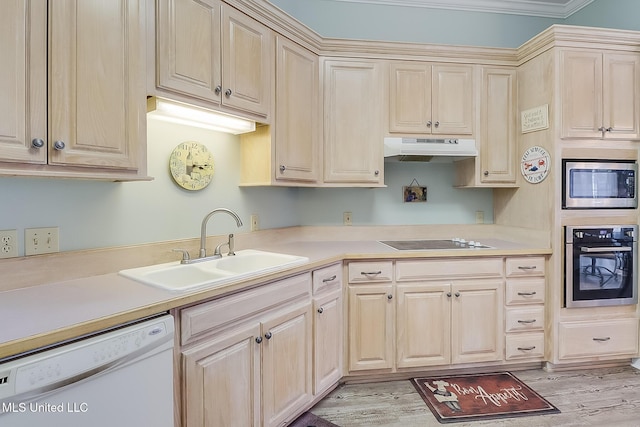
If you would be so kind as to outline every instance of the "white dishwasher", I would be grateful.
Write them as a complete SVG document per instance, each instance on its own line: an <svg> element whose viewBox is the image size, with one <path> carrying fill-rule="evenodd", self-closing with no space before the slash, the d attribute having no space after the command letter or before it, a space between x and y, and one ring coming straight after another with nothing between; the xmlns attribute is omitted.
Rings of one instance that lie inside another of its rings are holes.
<svg viewBox="0 0 640 427"><path fill-rule="evenodd" d="M114 427L170 427L174 426L173 411L173 345L174 325L173 316L164 315L147 319L90 335L30 354L0 361L0 426L7 427Z"/></svg>

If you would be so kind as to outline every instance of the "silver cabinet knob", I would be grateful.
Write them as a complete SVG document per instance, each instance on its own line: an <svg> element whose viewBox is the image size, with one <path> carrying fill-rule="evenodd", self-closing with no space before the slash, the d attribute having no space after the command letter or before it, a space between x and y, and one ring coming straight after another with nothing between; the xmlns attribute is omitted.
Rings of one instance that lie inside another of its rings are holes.
<svg viewBox="0 0 640 427"><path fill-rule="evenodd" d="M286 169L287 168L283 165L280 165L279 168L280 172L283 173L284 173L284 172Z"/></svg>
<svg viewBox="0 0 640 427"><path fill-rule="evenodd" d="M394 297L393 296L392 294L388 294L387 297L388 300L390 300Z"/></svg>
<svg viewBox="0 0 640 427"><path fill-rule="evenodd" d="M322 314L324 310L323 307L321 307L317 309L317 312L320 314Z"/></svg>
<svg viewBox="0 0 640 427"><path fill-rule="evenodd" d="M216 95L219 95L222 91L222 87L219 85L215 87L214 91Z"/></svg>
<svg viewBox="0 0 640 427"><path fill-rule="evenodd" d="M612 132L613 130L613 128L611 127L609 127L607 128L606 129L607 132Z"/></svg>
<svg viewBox="0 0 640 427"><path fill-rule="evenodd" d="M440 121L436 121L434 125L437 129L438 128L440 123L438 122Z"/></svg>
<svg viewBox="0 0 640 427"><path fill-rule="evenodd" d="M32 140L32 147L35 148L42 148L45 144L43 139L37 138Z"/></svg>
<svg viewBox="0 0 640 427"><path fill-rule="evenodd" d="M430 119L429 121L427 121L426 125L429 129L432 125L432 121Z"/></svg>
<svg viewBox="0 0 640 427"><path fill-rule="evenodd" d="M63 141L57 140L59 141L55 141L53 145L54 149L59 150L63 150L66 146L66 145Z"/></svg>
<svg viewBox="0 0 640 427"><path fill-rule="evenodd" d="M256 343L260 344L262 342L262 338L263 337L259 336L255 338Z"/></svg>
<svg viewBox="0 0 640 427"><path fill-rule="evenodd" d="M272 338L272 333L270 332L266 332L268 333L265 333L264 337L268 340Z"/></svg>
<svg viewBox="0 0 640 427"><path fill-rule="evenodd" d="M374 173L375 176L378 176L380 174L379 170L375 170Z"/></svg>
<svg viewBox="0 0 640 427"><path fill-rule="evenodd" d="M460 297L460 293L458 292L457 291L454 295L456 296L454 297Z"/></svg>
<svg viewBox="0 0 640 427"><path fill-rule="evenodd" d="M452 295L452 293L451 292L447 292L446 296L447 294L447 297L451 297Z"/></svg>
<svg viewBox="0 0 640 427"><path fill-rule="evenodd" d="M228 97L230 97L232 95L232 91L231 89L227 89L225 92L225 96Z"/></svg>
<svg viewBox="0 0 640 427"><path fill-rule="evenodd" d="M489 174L489 172L488 171L484 171L483 174L484 176L488 176Z"/></svg>

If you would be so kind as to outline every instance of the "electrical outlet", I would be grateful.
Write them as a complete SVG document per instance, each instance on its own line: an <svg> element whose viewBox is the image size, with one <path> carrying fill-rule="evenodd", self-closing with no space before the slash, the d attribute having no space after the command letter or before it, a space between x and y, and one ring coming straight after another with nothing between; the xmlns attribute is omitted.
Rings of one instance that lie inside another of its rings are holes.
<svg viewBox="0 0 640 427"><path fill-rule="evenodd" d="M476 223L480 224L484 223L484 211L476 211Z"/></svg>
<svg viewBox="0 0 640 427"><path fill-rule="evenodd" d="M9 258L18 256L17 230L0 230L0 258Z"/></svg>
<svg viewBox="0 0 640 427"><path fill-rule="evenodd" d="M348 225L348 226L352 225L352 213L350 212L344 212L343 215L343 225Z"/></svg>
<svg viewBox="0 0 640 427"><path fill-rule="evenodd" d="M25 229L25 255L34 255L59 252L59 231L58 227L49 227L45 228L39 228Z"/></svg>
<svg viewBox="0 0 640 427"><path fill-rule="evenodd" d="M259 218L258 214L252 214L250 217L251 232L252 231L258 231L259 229Z"/></svg>

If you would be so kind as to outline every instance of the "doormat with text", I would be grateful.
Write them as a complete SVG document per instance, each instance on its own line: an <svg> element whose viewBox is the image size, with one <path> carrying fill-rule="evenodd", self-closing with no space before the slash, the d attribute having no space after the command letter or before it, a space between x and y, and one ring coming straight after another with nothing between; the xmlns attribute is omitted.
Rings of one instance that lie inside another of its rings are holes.
<svg viewBox="0 0 640 427"><path fill-rule="evenodd" d="M435 377L413 378L412 383L429 408L440 423L448 423L487 419L540 415L560 412L557 408L535 392L509 372L474 375L441 376Z"/></svg>
<svg viewBox="0 0 640 427"><path fill-rule="evenodd" d="M291 424L290 423L289 427L340 427L322 418L317 416L310 412L305 412Z"/></svg>

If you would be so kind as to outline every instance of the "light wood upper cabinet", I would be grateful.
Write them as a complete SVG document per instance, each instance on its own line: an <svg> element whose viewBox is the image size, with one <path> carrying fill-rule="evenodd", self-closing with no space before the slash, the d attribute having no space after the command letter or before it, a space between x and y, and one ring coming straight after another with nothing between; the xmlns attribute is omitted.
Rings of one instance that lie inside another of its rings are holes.
<svg viewBox="0 0 640 427"><path fill-rule="evenodd" d="M634 140L640 138L640 55L636 53L619 53L565 50L560 52L560 75L562 123L562 138L605 139L617 139Z"/></svg>
<svg viewBox="0 0 640 427"><path fill-rule="evenodd" d="M364 60L352 61L325 59L323 65L324 103L323 107L324 127L324 182L328 184L344 184L370 186L378 186L383 184L383 150L382 105L384 91L383 68L381 62Z"/></svg>
<svg viewBox="0 0 640 427"><path fill-rule="evenodd" d="M144 47L145 2L141 0L124 0L105 3L101 1L76 1L66 0L46 3L39 1L10 2L13 14L3 13L3 41L12 41L11 46L0 42L0 49L12 66L4 67L5 73L0 87L3 93L0 109L4 114L0 124L2 154L0 160L0 174L51 176L122 180L145 179L146 169L146 108Z"/></svg>
<svg viewBox="0 0 640 427"><path fill-rule="evenodd" d="M480 133L480 150L479 155L481 166L480 182L485 183L516 183L516 107L516 71L512 68L482 68L482 86L480 114L481 118Z"/></svg>
<svg viewBox="0 0 640 427"><path fill-rule="evenodd" d="M157 5L157 87L188 97L193 97L211 104L215 107L224 107L235 111L266 118L270 112L273 53L273 34L266 26L218 0L158 0Z"/></svg>
<svg viewBox="0 0 640 427"><path fill-rule="evenodd" d="M3 12L0 16L0 55L3 59L0 76L0 161L9 162L23 162L45 164L47 160L47 148L37 149L32 147L32 140L42 140L43 144L47 142L47 63L47 7L45 1L14 0L3 3Z"/></svg>
<svg viewBox="0 0 640 427"><path fill-rule="evenodd" d="M427 134L448 136L465 135L472 135L474 131L474 88L473 81L474 67L470 65L443 65L409 62L392 62L390 66L390 111L389 132L394 133Z"/></svg>
<svg viewBox="0 0 640 427"><path fill-rule="evenodd" d="M287 180L317 182L320 177L321 156L319 132L319 73L318 56L281 36L277 36L277 45L275 137L276 180Z"/></svg>

